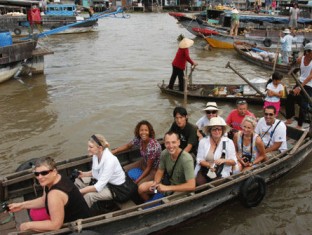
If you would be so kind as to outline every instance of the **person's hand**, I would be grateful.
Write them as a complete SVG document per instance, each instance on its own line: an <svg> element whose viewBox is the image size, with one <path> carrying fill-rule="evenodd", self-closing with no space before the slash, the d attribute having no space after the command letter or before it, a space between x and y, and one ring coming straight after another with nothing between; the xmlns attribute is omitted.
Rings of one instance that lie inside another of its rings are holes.
<svg viewBox="0 0 312 235"><path fill-rule="evenodd" d="M15 212L19 211L23 209L23 204L21 203L13 203L8 205L10 212Z"/></svg>
<svg viewBox="0 0 312 235"><path fill-rule="evenodd" d="M222 158L221 158L219 159L218 159L214 161L216 165L220 165L224 163L225 163L226 160Z"/></svg>
<svg viewBox="0 0 312 235"><path fill-rule="evenodd" d="M157 190L159 192L164 192L169 191L168 188L168 186L167 185L159 184L158 183Z"/></svg>
<svg viewBox="0 0 312 235"><path fill-rule="evenodd" d="M22 223L20 226L20 231L23 231L30 230L30 223L33 223L31 222L24 222L26 223Z"/></svg>
<svg viewBox="0 0 312 235"><path fill-rule="evenodd" d="M293 89L293 94L296 96L300 94L301 88L298 86Z"/></svg>

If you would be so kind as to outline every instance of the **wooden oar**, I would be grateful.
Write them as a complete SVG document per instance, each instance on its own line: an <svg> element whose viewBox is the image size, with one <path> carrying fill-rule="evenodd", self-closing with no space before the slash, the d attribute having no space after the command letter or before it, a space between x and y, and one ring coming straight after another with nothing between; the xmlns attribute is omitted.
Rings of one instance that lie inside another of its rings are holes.
<svg viewBox="0 0 312 235"><path fill-rule="evenodd" d="M250 86L259 94L263 97L267 96L258 89L251 83L242 75L233 68L230 64L230 62L228 62L225 67L226 68L230 68L240 77ZM280 110L279 113L281 113L282 116L286 117L286 114Z"/></svg>
<svg viewBox="0 0 312 235"><path fill-rule="evenodd" d="M276 50L276 55L273 67L273 74L275 72L276 64L279 57L279 51L280 39L280 35L279 38Z"/></svg>

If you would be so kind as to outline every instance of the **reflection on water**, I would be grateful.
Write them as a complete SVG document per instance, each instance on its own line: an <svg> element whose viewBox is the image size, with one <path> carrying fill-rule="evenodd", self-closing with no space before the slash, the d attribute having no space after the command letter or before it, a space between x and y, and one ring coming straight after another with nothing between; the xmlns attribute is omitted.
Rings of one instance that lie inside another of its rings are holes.
<svg viewBox="0 0 312 235"><path fill-rule="evenodd" d="M130 141L133 135L133 129L138 121L145 119L153 124L157 137L161 137L168 130L173 119L172 112L175 106L183 104L183 99L161 94L157 87L157 83L168 82L171 72L171 64L177 49L177 37L181 33L188 37L193 38L187 31L179 27L174 19L167 14L132 14L130 19L119 19L109 18L100 20L98 31L88 34L55 36L46 38L40 43L54 51L54 55L45 56L45 75L33 77L24 80L29 87L25 86L14 80L0 85L0 130L2 135L0 147L0 168L1 174L12 172L23 162L31 158L50 155L58 161L86 154L87 149L87 141L93 133L103 133L113 147ZM312 162L308 159L303 167L269 187L267 195L259 207L252 209L245 209L236 202L229 203L218 208L206 216L184 226L176 233L195 234L307 234L312 213L308 203L311 199L310 170ZM238 58L234 51L213 49L209 51L204 50L205 41L196 37L195 44L190 50L191 57L199 63L198 70L193 71L193 82L204 83L212 82L219 83L239 83L243 80L224 66L228 61L244 76L249 79L260 77L268 78L271 72L245 62ZM202 115L201 110L207 101L189 100L187 107L190 122L195 123ZM226 117L234 106L232 103L218 102L223 111L222 117ZM261 115L261 107L250 104L251 108L257 115Z"/></svg>

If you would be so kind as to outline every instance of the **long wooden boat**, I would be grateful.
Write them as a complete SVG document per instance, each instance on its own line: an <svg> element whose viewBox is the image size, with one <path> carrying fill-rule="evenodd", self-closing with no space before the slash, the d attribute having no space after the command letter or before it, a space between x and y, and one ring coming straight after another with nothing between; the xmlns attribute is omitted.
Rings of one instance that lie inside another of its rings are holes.
<svg viewBox="0 0 312 235"><path fill-rule="evenodd" d="M248 102L255 104L259 104L263 105L264 101L262 96L258 94L247 84L198 84L193 83L193 84L188 86L187 91L187 97L191 98L204 100L211 101L220 101L235 102L239 99L244 99ZM177 84L174 87L174 89L169 89L168 84L162 83L158 85L162 93L171 95L179 97L183 97L185 92L179 91ZM261 92L265 92L265 87L259 87ZM281 98L282 104L285 100L285 98Z"/></svg>
<svg viewBox="0 0 312 235"><path fill-rule="evenodd" d="M287 139L289 150L276 156L271 158L250 171L244 172L221 179L196 187L195 191L191 193L185 193L175 194L149 202L137 205L133 203L127 203L114 211L106 212L93 217L64 224L60 230L39 234L67 234L73 232L82 232L85 234L148 234L182 222L185 220L211 210L221 204L242 194L242 191L251 193L247 186L256 186L256 189L263 197L265 193L265 184L283 175L304 161L312 153L312 141L308 135L308 131L304 131L288 127L287 132ZM26 198L30 198L41 193L40 188L34 179L31 169L25 170L1 177L0 182L0 197L1 201L22 201ZM15 213L6 220L7 223L1 223L0 228L1 234L6 235L6 234L17 235L34 234L34 232L20 232L16 231L16 226L20 223L28 219L28 213L24 211L20 211ZM63 175L70 175L72 171L76 168L85 170L89 169L92 158L87 156L64 161L58 163L58 170ZM125 152L118 155L120 162L124 165L136 160L139 156L138 149L133 151ZM1 213L0 216L1 221L5 221L5 217L9 213ZM247 197L245 203L251 203L253 198Z"/></svg>
<svg viewBox="0 0 312 235"><path fill-rule="evenodd" d="M29 40L25 41L14 41L12 45L8 45L1 47L0 48L0 83L5 81L13 77L20 68L22 67L21 62L28 59L33 57L33 51L35 50L37 42L33 40Z"/></svg>
<svg viewBox="0 0 312 235"><path fill-rule="evenodd" d="M240 57L249 62L257 65L263 68L264 68L268 69L272 71L274 66L274 60L263 60L259 53L263 53L264 52L268 54L273 53L263 48L260 48L256 46L249 43L243 42L234 42L234 48ZM289 63L288 65L279 63L280 62L276 62L275 67L275 71L277 71L283 73L288 73L292 68L292 67ZM274 54L272 58L276 57Z"/></svg>

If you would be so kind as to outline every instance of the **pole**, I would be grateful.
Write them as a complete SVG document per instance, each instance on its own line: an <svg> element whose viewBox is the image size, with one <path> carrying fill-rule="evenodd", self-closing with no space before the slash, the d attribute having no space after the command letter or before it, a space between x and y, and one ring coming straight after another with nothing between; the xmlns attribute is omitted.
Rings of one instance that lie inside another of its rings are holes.
<svg viewBox="0 0 312 235"><path fill-rule="evenodd" d="M186 67L184 79L184 100L183 105L186 109L187 103L187 93L188 93L187 89L188 83L187 85L188 81L187 68L188 67Z"/></svg>
<svg viewBox="0 0 312 235"><path fill-rule="evenodd" d="M293 72L291 74L294 79L296 83L301 89L301 90L303 93L303 94L307 100L308 100L310 105L312 105L312 100L311 98L304 88L300 82L296 77Z"/></svg>
<svg viewBox="0 0 312 235"><path fill-rule="evenodd" d="M229 68L231 69L240 77L250 86L259 94L263 97L265 97L265 94L264 94L251 83L242 75L233 68L230 64L230 62L228 62L225 67L225 68Z"/></svg>
<svg viewBox="0 0 312 235"><path fill-rule="evenodd" d="M280 36L279 34L279 38L276 51L276 56L273 67L273 74L275 72L276 64L279 57L279 48L280 42L281 38L280 40Z"/></svg>

